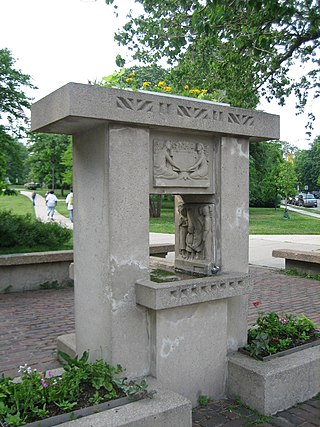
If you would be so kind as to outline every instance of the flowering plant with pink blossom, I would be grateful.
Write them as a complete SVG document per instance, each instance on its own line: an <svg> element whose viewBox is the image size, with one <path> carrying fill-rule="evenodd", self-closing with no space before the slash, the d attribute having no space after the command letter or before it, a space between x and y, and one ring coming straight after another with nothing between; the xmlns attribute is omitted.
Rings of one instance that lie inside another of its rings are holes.
<svg viewBox="0 0 320 427"><path fill-rule="evenodd" d="M300 315L284 313L282 316L274 312L265 313L259 312L256 322L248 331L248 343L245 349L249 352L251 356L257 359L270 355L314 341L320 338L320 330L315 323L303 314ZM253 303L256 308L260 306L261 302L257 301Z"/></svg>

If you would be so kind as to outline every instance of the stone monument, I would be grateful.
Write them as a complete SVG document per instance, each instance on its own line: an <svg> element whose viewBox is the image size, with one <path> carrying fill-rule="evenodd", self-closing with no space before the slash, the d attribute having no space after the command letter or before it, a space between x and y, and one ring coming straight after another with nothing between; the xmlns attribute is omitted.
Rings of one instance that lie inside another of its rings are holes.
<svg viewBox="0 0 320 427"><path fill-rule="evenodd" d="M91 359L103 358L112 364L120 364L126 367L127 375L137 377L152 375L163 386L187 397L195 404L200 393L215 398L224 397L227 372L227 353L245 344L247 329L247 305L250 288L248 277L248 220L249 142L279 138L279 116L232 107L227 105L174 96L107 88L97 86L69 83L36 103L32 106L32 131L71 134L73 138L74 186L75 193L74 254L76 347L77 354L89 349ZM185 273L184 279L176 282L154 283L149 278L149 194L176 194L176 220L175 271Z"/></svg>

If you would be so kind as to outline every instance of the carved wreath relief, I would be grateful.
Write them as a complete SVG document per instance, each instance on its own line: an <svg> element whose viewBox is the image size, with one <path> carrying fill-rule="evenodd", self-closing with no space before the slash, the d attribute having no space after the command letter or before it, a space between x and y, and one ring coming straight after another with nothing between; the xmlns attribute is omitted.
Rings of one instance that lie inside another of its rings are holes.
<svg viewBox="0 0 320 427"><path fill-rule="evenodd" d="M209 172L209 161L208 148L205 144L198 142L170 141L171 140L162 141L154 140L154 180L155 186L162 187L210 187Z"/></svg>
<svg viewBox="0 0 320 427"><path fill-rule="evenodd" d="M213 260L213 239L214 227L213 204L182 204L178 206L179 221L178 219L179 233L178 239L179 249L179 257L188 260L204 260L208 261Z"/></svg>

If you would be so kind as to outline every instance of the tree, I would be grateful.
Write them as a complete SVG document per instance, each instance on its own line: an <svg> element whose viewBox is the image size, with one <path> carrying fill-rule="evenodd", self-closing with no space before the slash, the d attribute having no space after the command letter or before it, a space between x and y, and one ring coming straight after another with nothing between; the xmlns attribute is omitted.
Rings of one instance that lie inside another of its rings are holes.
<svg viewBox="0 0 320 427"><path fill-rule="evenodd" d="M63 155L71 144L71 137L66 135L46 134L37 133L33 134L30 134L29 147L29 155L28 162L30 166L29 178L36 182L44 183L53 189L57 188L61 188L63 193L64 182L63 175L66 169L62 162Z"/></svg>
<svg viewBox="0 0 320 427"><path fill-rule="evenodd" d="M0 171L2 171L2 175L0 175L0 181L7 179L12 183L18 183L24 182L25 178L27 174L26 161L28 154L27 149L23 143L18 141L16 138L8 134L3 126L0 126L0 139L1 155L3 163L2 168L0 165Z"/></svg>
<svg viewBox="0 0 320 427"><path fill-rule="evenodd" d="M296 194L296 188L298 181L297 175L296 175L293 163L289 161L285 161L279 165L279 169L276 183L277 183L278 190L281 195L285 197L285 208L287 208L288 197Z"/></svg>
<svg viewBox="0 0 320 427"><path fill-rule="evenodd" d="M24 92L25 88L36 88L31 82L31 77L14 68L15 60L8 49L0 49L0 120L5 118L8 120L9 128L21 131L21 130L25 129L25 125L27 120L23 108L29 109L31 100Z"/></svg>
<svg viewBox="0 0 320 427"><path fill-rule="evenodd" d="M281 165L284 161L283 154L280 142L257 142L259 143L250 144L250 153L249 196L249 200L250 206L263 207L276 207L279 202L279 191L277 181L277 179Z"/></svg>
<svg viewBox="0 0 320 427"><path fill-rule="evenodd" d="M174 64L177 78L190 79L191 83L205 80L210 90L214 88L226 91L226 96L231 105L252 108L256 106L261 95L270 99L274 97L283 105L287 96L292 93L296 95L298 110L304 110L309 92L313 88L316 98L320 92L319 68L320 18L319 0L168 0L164 1L152 0L135 0L144 7L144 13L134 17L130 12L128 21L115 37L119 44L127 46L133 53L133 58L149 64L165 57L170 65ZM309 65L304 71L301 67L301 75L293 79L292 67L298 62ZM106 4L116 4L118 0L106 0Z"/></svg>
<svg viewBox="0 0 320 427"><path fill-rule="evenodd" d="M4 123L6 120L8 124L0 126L0 189L6 191L0 191L0 195L9 191L4 182L5 177L14 174L16 178L21 179L23 174L23 168L20 168L21 162L25 154L24 150L13 135L20 135L27 125L27 119L22 108L30 108L30 98L24 93L25 87L34 88L31 82L31 77L14 68L15 61L11 53L8 49L0 49L0 119ZM19 168L21 173L17 174ZM15 169L15 174L12 170Z"/></svg>
<svg viewBox="0 0 320 427"><path fill-rule="evenodd" d="M65 169L63 173L62 174L63 184L64 184L69 187L72 187L73 177L73 169L72 148L72 144L69 144L67 148L62 155L61 159L61 163L64 167Z"/></svg>
<svg viewBox="0 0 320 427"><path fill-rule="evenodd" d="M309 191L313 191L320 187L319 183L320 171L320 135L310 144L310 149L306 150L301 150L296 153L295 160L295 169L299 179L300 188L304 189L306 185Z"/></svg>

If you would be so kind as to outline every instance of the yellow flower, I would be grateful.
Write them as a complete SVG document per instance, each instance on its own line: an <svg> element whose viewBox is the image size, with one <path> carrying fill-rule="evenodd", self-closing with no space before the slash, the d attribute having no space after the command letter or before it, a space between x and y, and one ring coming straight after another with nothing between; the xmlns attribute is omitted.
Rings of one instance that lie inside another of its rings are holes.
<svg viewBox="0 0 320 427"><path fill-rule="evenodd" d="M198 89L192 89L188 92L193 95L196 94L194 95L198 95L202 92Z"/></svg>
<svg viewBox="0 0 320 427"><path fill-rule="evenodd" d="M143 87L149 87L150 86L150 82L146 81L144 82L143 83Z"/></svg>
<svg viewBox="0 0 320 427"><path fill-rule="evenodd" d="M128 83L132 81L133 79L129 77L128 79L127 77L125 81Z"/></svg>
<svg viewBox="0 0 320 427"><path fill-rule="evenodd" d="M172 90L170 86L166 86L162 88L167 92L170 92Z"/></svg>
<svg viewBox="0 0 320 427"><path fill-rule="evenodd" d="M134 77L135 75L134 71L133 73L131 73L130 72L129 77Z"/></svg>
<svg viewBox="0 0 320 427"><path fill-rule="evenodd" d="M203 89L200 91L204 94L205 94L209 91L204 89Z"/></svg>
<svg viewBox="0 0 320 427"><path fill-rule="evenodd" d="M185 85L184 88L186 90L190 89L189 88L189 85Z"/></svg>
<svg viewBox="0 0 320 427"><path fill-rule="evenodd" d="M164 81L160 81L158 84L158 87L162 87L166 84L165 83Z"/></svg>

